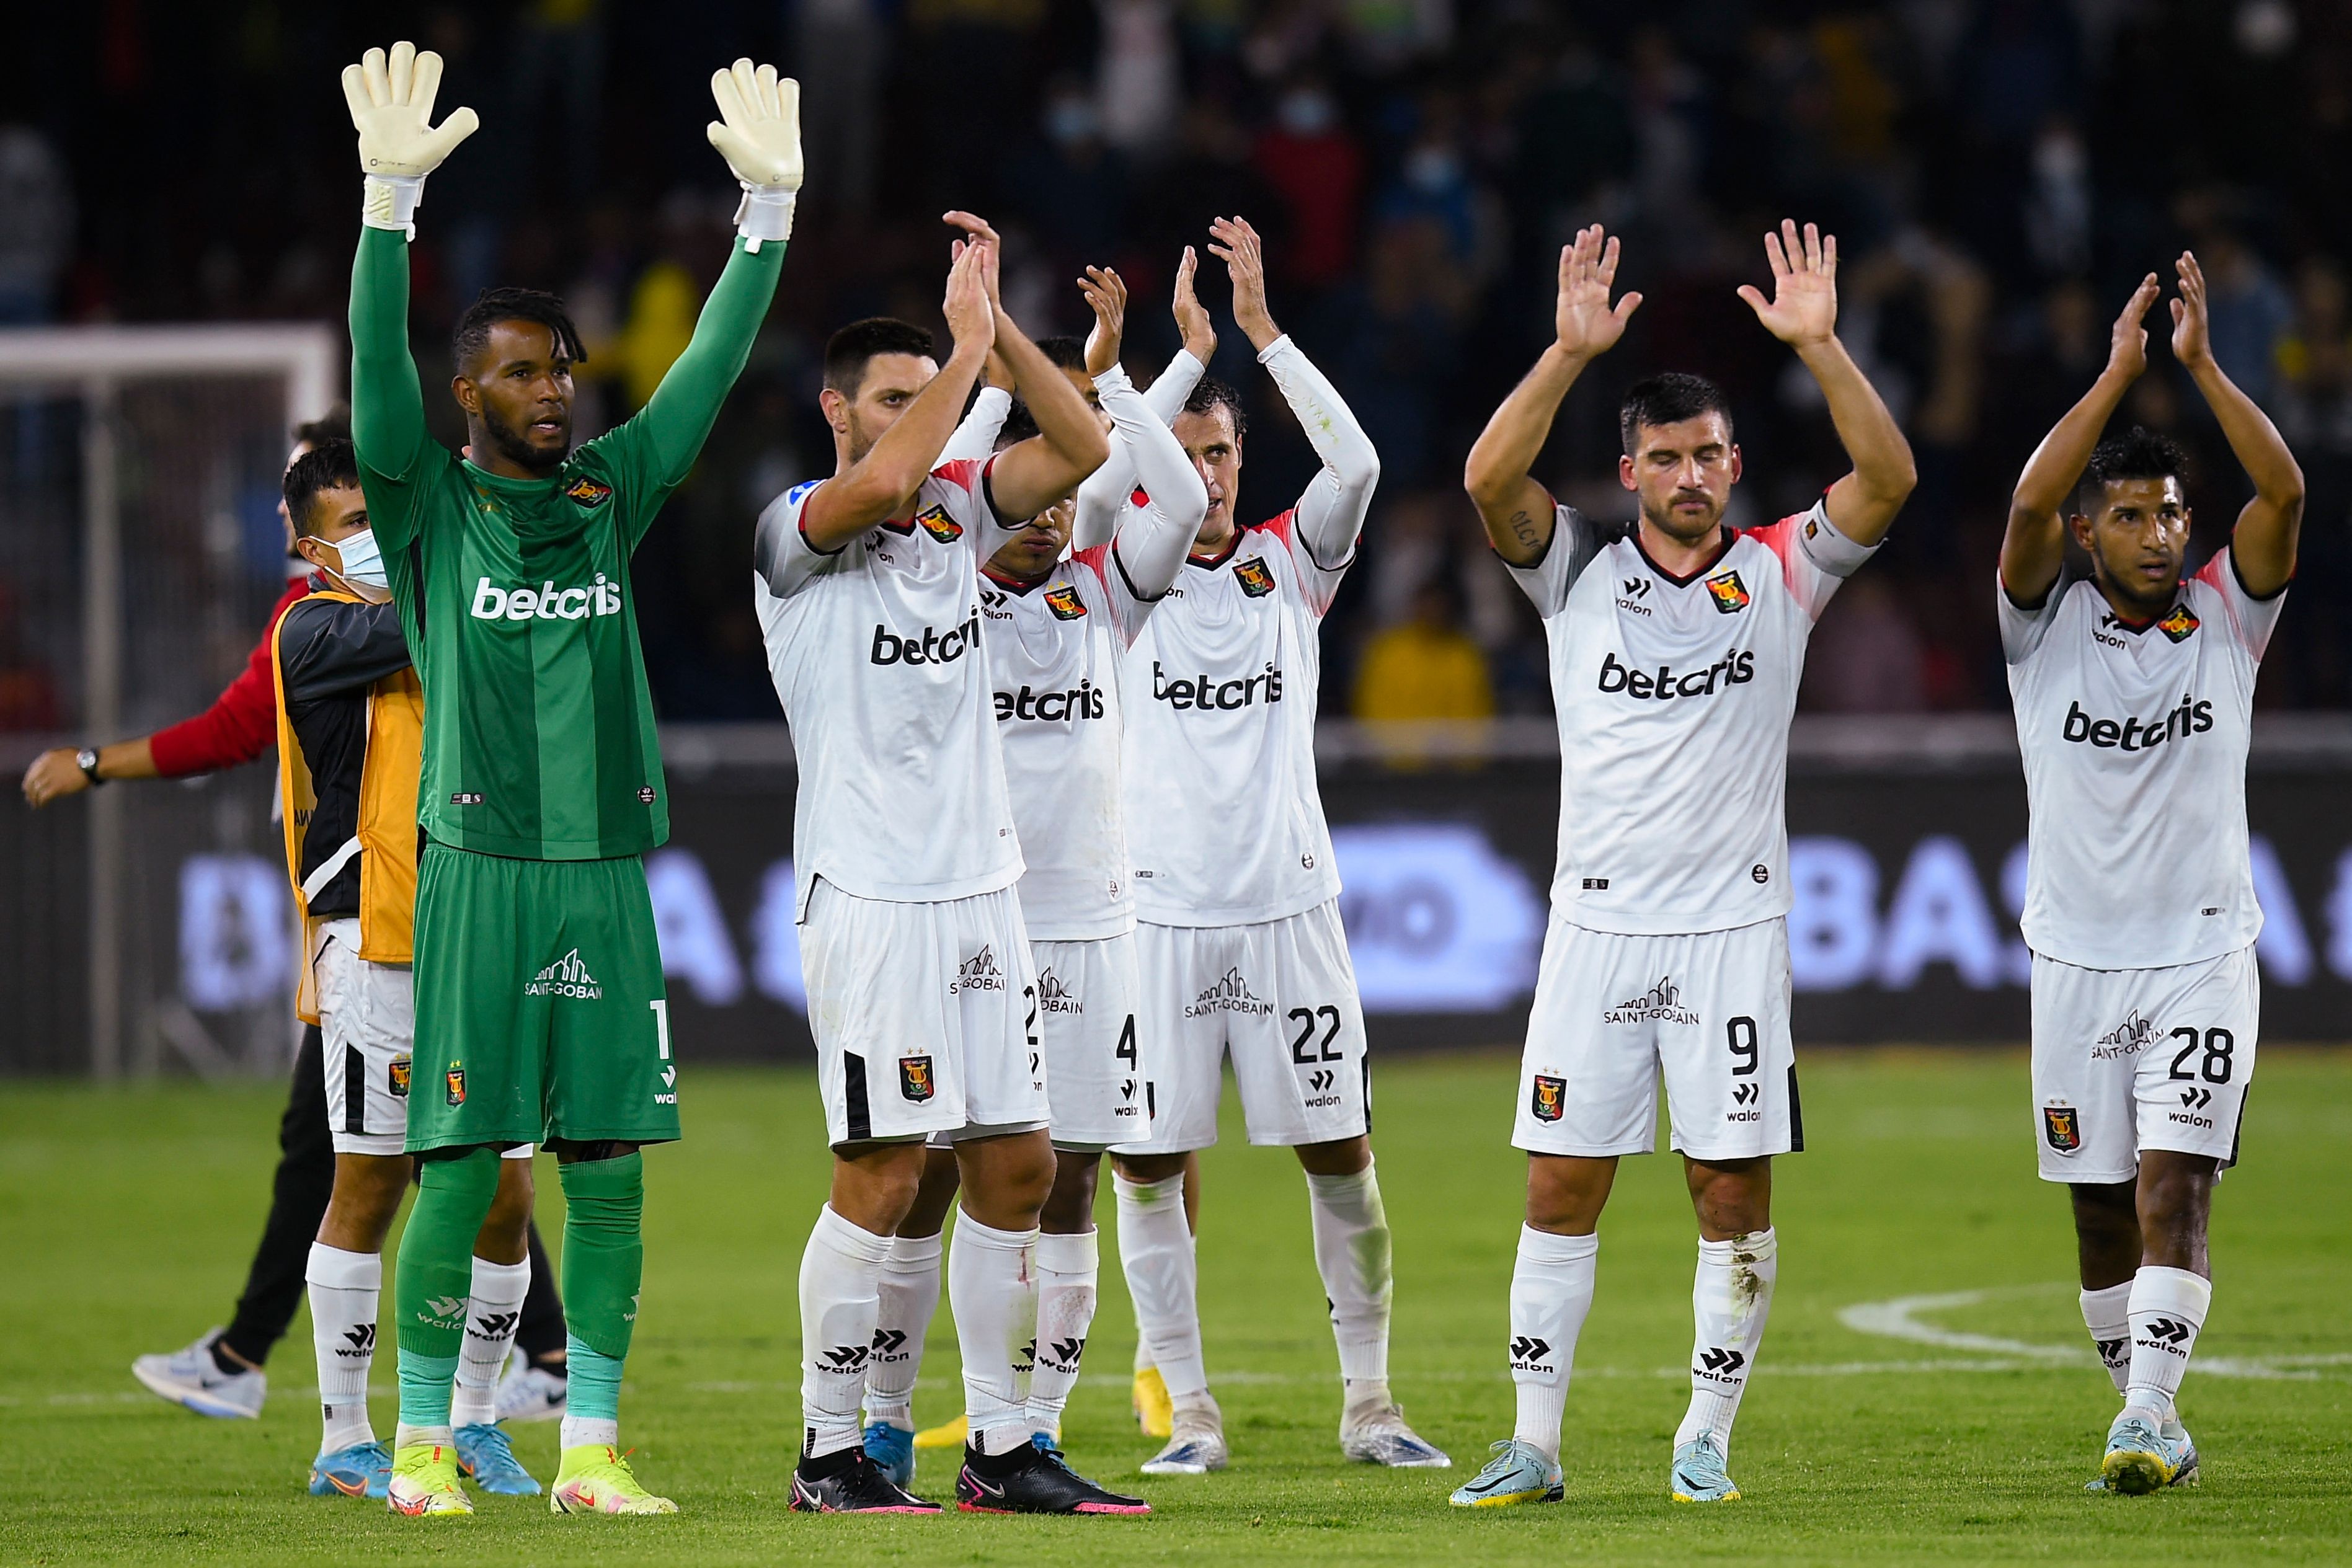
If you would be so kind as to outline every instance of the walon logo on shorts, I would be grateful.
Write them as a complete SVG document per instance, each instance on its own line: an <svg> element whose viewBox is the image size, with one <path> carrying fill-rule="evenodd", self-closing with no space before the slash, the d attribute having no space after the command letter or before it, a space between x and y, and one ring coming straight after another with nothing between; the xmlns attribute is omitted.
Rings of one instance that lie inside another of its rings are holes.
<svg viewBox="0 0 2352 1568"><path fill-rule="evenodd" d="M1004 979L993 955L992 944L961 964L956 981L951 984L950 996L974 990L1003 991L1006 988Z"/></svg>
<svg viewBox="0 0 2352 1568"><path fill-rule="evenodd" d="M2121 1024L2098 1039L2090 1057L2095 1061L2115 1060L2132 1056L2154 1042L2158 1032L2155 1022L2144 1019L2135 1008Z"/></svg>
<svg viewBox="0 0 2352 1568"><path fill-rule="evenodd" d="M1041 968L1038 978L1038 999L1041 1009L1047 1013L1079 1015L1083 1013L1083 1003L1051 968Z"/></svg>
<svg viewBox="0 0 2352 1568"><path fill-rule="evenodd" d="M525 996L549 996L583 999L600 999L602 995L601 984L585 968L575 947L560 959L545 967L522 988Z"/></svg>
<svg viewBox="0 0 2352 1568"><path fill-rule="evenodd" d="M1237 1013L1248 1016L1270 1017L1274 1011L1273 1005L1255 997L1237 966L1230 968L1217 983L1199 993L1194 1002L1185 1007L1185 1016L1189 1018L1207 1016L1213 1013Z"/></svg>
<svg viewBox="0 0 2352 1568"><path fill-rule="evenodd" d="M1685 1025L1696 1024L1699 1020L1696 1011L1682 1007L1679 989L1669 977L1664 977L1646 993L1603 1010L1603 1021L1609 1025L1646 1021L1660 1021Z"/></svg>
<svg viewBox="0 0 2352 1568"><path fill-rule="evenodd" d="M2079 1113L2075 1108L2060 1103L2042 1107L2045 1141L2056 1152L2065 1155L2079 1151L2083 1141Z"/></svg>

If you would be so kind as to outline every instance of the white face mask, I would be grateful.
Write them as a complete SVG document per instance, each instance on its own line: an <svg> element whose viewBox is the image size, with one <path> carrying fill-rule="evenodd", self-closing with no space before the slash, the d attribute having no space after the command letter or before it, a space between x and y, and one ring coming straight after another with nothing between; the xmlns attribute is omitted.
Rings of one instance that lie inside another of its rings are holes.
<svg viewBox="0 0 2352 1568"><path fill-rule="evenodd" d="M336 546L342 565L338 574L348 583L388 591L388 580L372 528L363 528L340 541Z"/></svg>

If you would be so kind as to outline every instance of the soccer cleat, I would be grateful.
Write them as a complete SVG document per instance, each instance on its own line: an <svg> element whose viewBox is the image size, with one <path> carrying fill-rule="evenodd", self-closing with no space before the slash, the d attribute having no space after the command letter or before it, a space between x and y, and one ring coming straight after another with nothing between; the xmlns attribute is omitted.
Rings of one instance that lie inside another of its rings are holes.
<svg viewBox="0 0 2352 1568"><path fill-rule="evenodd" d="M314 1460L308 1479L310 1495L383 1499L387 1494L393 1458L382 1442L372 1441L329 1452L321 1452Z"/></svg>
<svg viewBox="0 0 2352 1568"><path fill-rule="evenodd" d="M1132 1406L1142 1435L1165 1440L1173 1436L1173 1416L1172 1404L1160 1372L1153 1365L1136 1370L1132 1388Z"/></svg>
<svg viewBox="0 0 2352 1568"><path fill-rule="evenodd" d="M437 1444L412 1444L395 1452L385 1494L389 1511L409 1517L472 1514L474 1509L459 1485L455 1448Z"/></svg>
<svg viewBox="0 0 2352 1568"><path fill-rule="evenodd" d="M823 1474L809 1474L806 1462L793 1474L789 1507L793 1511L826 1513L930 1514L942 1512L940 1505L917 1497L889 1480L879 1467L861 1449L851 1449L845 1461L837 1454L814 1462L827 1467Z"/></svg>
<svg viewBox="0 0 2352 1568"><path fill-rule="evenodd" d="M1449 1502L1455 1507L1478 1508L1559 1501L1565 1497L1562 1468L1548 1459L1535 1445L1514 1438L1496 1442L1489 1449L1494 1455L1478 1474L1450 1495Z"/></svg>
<svg viewBox="0 0 2352 1568"><path fill-rule="evenodd" d="M569 1382L562 1375L531 1364L519 1352L510 1361L497 1387L495 1396L496 1419L499 1422L556 1420L565 1414Z"/></svg>
<svg viewBox="0 0 2352 1568"><path fill-rule="evenodd" d="M961 1414L949 1421L914 1433L911 1441L914 1448L922 1449L961 1448L967 1445L969 1438L967 1417Z"/></svg>
<svg viewBox="0 0 2352 1568"><path fill-rule="evenodd" d="M508 1436L494 1424L472 1424L457 1427L454 1434L459 1472L482 1490L498 1495L520 1496L539 1495L543 1490L515 1457Z"/></svg>
<svg viewBox="0 0 2352 1568"><path fill-rule="evenodd" d="M620 1515L677 1514L679 1509L672 1500L652 1494L635 1478L625 1457L609 1445L581 1445L562 1449L556 1479L550 1492L551 1512L558 1514L595 1513Z"/></svg>
<svg viewBox="0 0 2352 1568"><path fill-rule="evenodd" d="M2111 1427L2100 1471L2105 1490L2128 1495L2144 1495L2172 1484L2192 1484L2198 1462L2195 1449L2183 1428L2177 1437L2168 1436L2141 1416L2126 1413L2119 1416Z"/></svg>
<svg viewBox="0 0 2352 1568"><path fill-rule="evenodd" d="M1171 1438L1160 1453L1140 1467L1141 1473L1155 1476L1196 1476L1224 1469L1230 1457L1222 1427L1222 1414L1213 1398L1203 1395L1199 1404L1174 1413Z"/></svg>
<svg viewBox="0 0 2352 1568"><path fill-rule="evenodd" d="M1712 1502L1738 1500L1742 1495L1726 1470L1727 1459L1714 1434L1706 1433L1675 1449L1669 1484L1674 1500L1680 1502Z"/></svg>
<svg viewBox="0 0 2352 1568"><path fill-rule="evenodd" d="M1112 1493L1075 1472L1058 1448L1040 1446L1034 1440L1013 1453L1012 1466L1001 1474L983 1474L973 1467L974 1456L969 1449L956 1485L959 1511L977 1513L1070 1515L1147 1515L1151 1510L1142 1499Z"/></svg>
<svg viewBox="0 0 2352 1568"><path fill-rule="evenodd" d="M1406 1425L1400 1407L1391 1401L1361 1412L1349 1412L1341 1424L1339 1440L1343 1454L1350 1460L1395 1468L1446 1469L1451 1467L1451 1457L1419 1437Z"/></svg>
<svg viewBox="0 0 2352 1568"><path fill-rule="evenodd" d="M910 1490L916 1473L917 1464L914 1451L919 1440L907 1429L887 1422L874 1422L864 1428L863 1446L867 1456L890 1483L902 1490Z"/></svg>
<svg viewBox="0 0 2352 1568"><path fill-rule="evenodd" d="M259 1370L221 1371L211 1351L224 1331L215 1328L181 1351L144 1355L135 1359L131 1369L137 1380L161 1397L205 1416L220 1418L258 1418L267 1394L267 1376Z"/></svg>

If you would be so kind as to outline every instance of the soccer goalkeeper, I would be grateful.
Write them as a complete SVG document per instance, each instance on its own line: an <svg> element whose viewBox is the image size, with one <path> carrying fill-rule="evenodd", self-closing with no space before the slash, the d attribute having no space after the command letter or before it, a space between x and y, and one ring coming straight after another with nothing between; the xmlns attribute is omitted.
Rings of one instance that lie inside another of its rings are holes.
<svg viewBox="0 0 2352 1568"><path fill-rule="evenodd" d="M635 617L628 558L701 447L772 300L802 173L796 84L745 59L712 78L722 118L708 132L745 188L736 246L687 349L638 415L573 452L570 414L579 338L558 298L520 288L489 290L457 322L451 390L467 422L467 460L427 437L419 378L406 341L409 235L425 179L478 124L470 109L429 125L442 62L404 42L342 73L367 181L351 304L354 434L370 513L425 698L414 981L416 1042L406 1147L424 1161L419 1195L400 1249L395 1286L401 1412L388 1502L404 1515L468 1513L448 1426L474 1240L496 1186L500 1149L536 1139L556 1153L568 1208L562 1266L572 1378L553 1511L675 1512L637 1481L617 1446L617 1400L641 1290L642 1146L680 1135L661 965L641 856L668 834L663 772Z"/></svg>

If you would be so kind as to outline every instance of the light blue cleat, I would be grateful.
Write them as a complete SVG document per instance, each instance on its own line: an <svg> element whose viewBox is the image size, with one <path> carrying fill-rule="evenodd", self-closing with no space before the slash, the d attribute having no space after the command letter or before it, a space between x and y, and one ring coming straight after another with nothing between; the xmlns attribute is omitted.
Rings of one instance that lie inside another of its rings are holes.
<svg viewBox="0 0 2352 1568"><path fill-rule="evenodd" d="M527 1472L514 1455L508 1436L496 1425L479 1423L459 1427L453 1432L459 1472L482 1490L497 1495L534 1496L541 1494L541 1485Z"/></svg>
<svg viewBox="0 0 2352 1568"><path fill-rule="evenodd" d="M2170 1480L2164 1484L2171 1488L2191 1487L2200 1484L2200 1458L2192 1440L2177 1420L2166 1422L2159 1429L2159 1437L2168 1442L2178 1441L2182 1449L2182 1455ZM2110 1486L2104 1473L2084 1484L2084 1491L2094 1493L2109 1493L2120 1490Z"/></svg>
<svg viewBox="0 0 2352 1568"><path fill-rule="evenodd" d="M916 1474L916 1461L912 1431L884 1422L876 1422L863 1428L863 1445L866 1456L893 1485L902 1491L910 1490Z"/></svg>
<svg viewBox="0 0 2352 1568"><path fill-rule="evenodd" d="M1675 1500L1682 1502L1711 1502L1738 1500L1742 1494L1727 1472L1727 1458L1713 1433L1705 1433L1675 1450L1669 1485Z"/></svg>
<svg viewBox="0 0 2352 1568"><path fill-rule="evenodd" d="M1453 1507L1479 1508L1559 1501L1565 1496L1561 1467L1549 1460L1536 1446L1515 1438L1492 1444L1493 1457L1475 1477L1454 1490L1448 1499Z"/></svg>
<svg viewBox="0 0 2352 1568"><path fill-rule="evenodd" d="M2128 1495L2144 1495L2170 1485L2194 1484L2199 1458L2184 1428L2178 1428L2178 1437L2168 1435L2140 1416L2126 1413L2118 1416L2111 1427L2101 1469L2105 1490Z"/></svg>
<svg viewBox="0 0 2352 1568"><path fill-rule="evenodd" d="M326 1453L322 1452L313 1461L309 1479L309 1491L315 1496L337 1495L381 1500L386 1498L391 1469L391 1454L383 1443L373 1441Z"/></svg>

